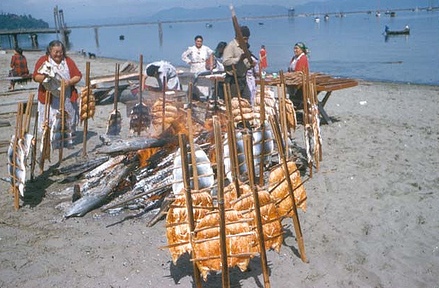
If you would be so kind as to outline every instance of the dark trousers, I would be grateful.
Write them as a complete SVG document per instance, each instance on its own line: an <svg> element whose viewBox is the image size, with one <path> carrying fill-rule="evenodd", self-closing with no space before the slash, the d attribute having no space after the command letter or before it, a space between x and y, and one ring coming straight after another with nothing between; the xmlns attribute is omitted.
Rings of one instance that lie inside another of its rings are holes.
<svg viewBox="0 0 439 288"><path fill-rule="evenodd" d="M243 98L249 101L250 102L251 97L251 93L249 89L247 84L246 77L237 77L237 84L234 77L227 74L226 73L225 82L226 84L230 84L231 98L239 96L238 95L238 90L242 99Z"/></svg>
<svg viewBox="0 0 439 288"><path fill-rule="evenodd" d="M289 95L289 99L292 101L295 108L296 109L303 109L303 91L302 89L298 89L290 86L287 86L287 91Z"/></svg>

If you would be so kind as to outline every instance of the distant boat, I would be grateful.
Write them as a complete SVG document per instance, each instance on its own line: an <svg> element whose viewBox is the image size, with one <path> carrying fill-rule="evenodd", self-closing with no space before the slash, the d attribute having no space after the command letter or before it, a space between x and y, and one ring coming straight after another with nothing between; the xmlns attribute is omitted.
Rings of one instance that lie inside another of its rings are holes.
<svg viewBox="0 0 439 288"><path fill-rule="evenodd" d="M125 39L124 35L120 35L119 38L119 40L124 40Z"/></svg>
<svg viewBox="0 0 439 288"><path fill-rule="evenodd" d="M381 15L380 11L378 9L375 14L376 17L380 17Z"/></svg>
<svg viewBox="0 0 439 288"><path fill-rule="evenodd" d="M387 10L385 13L386 15L390 15L390 17L395 17L396 16L396 12Z"/></svg>
<svg viewBox="0 0 439 288"><path fill-rule="evenodd" d="M214 26L210 23L206 23L206 28L211 28Z"/></svg>
<svg viewBox="0 0 439 288"><path fill-rule="evenodd" d="M314 18L314 20L317 24L318 23L320 22L320 18L318 16Z"/></svg>
<svg viewBox="0 0 439 288"><path fill-rule="evenodd" d="M329 19L329 15L327 14L325 14L324 19L326 21L330 20Z"/></svg>
<svg viewBox="0 0 439 288"><path fill-rule="evenodd" d="M265 24L262 22L258 22L258 25L262 25L261 26Z"/></svg>
<svg viewBox="0 0 439 288"><path fill-rule="evenodd" d="M394 35L409 35L410 33L410 29L408 25L402 30L390 30L388 26L386 25L384 33L385 36Z"/></svg>

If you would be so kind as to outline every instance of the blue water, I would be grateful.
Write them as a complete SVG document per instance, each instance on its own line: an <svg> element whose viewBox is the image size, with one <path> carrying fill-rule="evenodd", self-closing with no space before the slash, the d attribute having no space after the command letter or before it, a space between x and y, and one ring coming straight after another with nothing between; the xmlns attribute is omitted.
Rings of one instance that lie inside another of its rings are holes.
<svg viewBox="0 0 439 288"><path fill-rule="evenodd" d="M249 26L251 30L250 49L257 54L262 43L266 46L270 71L286 70L293 53L293 44L299 41L305 42L310 50L310 63L311 71L328 73L335 76L350 77L358 79L435 85L439 85L439 11L398 11L395 18L384 15L377 17L373 14L349 14L343 18L332 17L326 22L321 14L320 23L315 23L313 17L278 18L250 20L240 20L240 24ZM185 66L180 57L182 52L193 43L194 35L201 34L204 38L204 44L214 49L219 41L229 42L234 36L231 20L212 22L213 28L207 28L204 22L163 24L163 40L160 46L158 24L109 27L99 27L98 32L99 44L95 39L95 28L74 28L70 34L71 50L78 51L82 49L95 53L99 56L137 61L142 53L145 63L161 59L168 60L176 66ZM408 24L412 30L409 36L392 36L387 39L382 35L386 24L393 30L401 30ZM41 47L45 47L49 41L53 39L54 35L40 35L39 42ZM119 40L119 35L124 35L125 40Z"/></svg>

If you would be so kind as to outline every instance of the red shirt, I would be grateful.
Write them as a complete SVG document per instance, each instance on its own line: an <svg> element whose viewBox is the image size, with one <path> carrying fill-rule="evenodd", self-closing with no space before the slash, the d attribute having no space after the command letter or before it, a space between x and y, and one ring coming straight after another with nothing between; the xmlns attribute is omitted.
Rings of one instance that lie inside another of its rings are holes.
<svg viewBox="0 0 439 288"><path fill-rule="evenodd" d="M14 54L11 59L10 67L12 68L12 76L19 76L28 75L29 73L26 57L22 55L18 54Z"/></svg>
<svg viewBox="0 0 439 288"><path fill-rule="evenodd" d="M266 50L263 48L262 47L259 53L260 59L260 67L263 69L267 68L268 66L266 54Z"/></svg>
<svg viewBox="0 0 439 288"><path fill-rule="evenodd" d="M309 70L308 58L307 58L306 54L302 54L299 59L298 59L293 71L292 70L291 64L292 64L295 58L295 57L292 58L290 62L290 66L288 70L290 72L295 72L297 71L308 72Z"/></svg>
<svg viewBox="0 0 439 288"><path fill-rule="evenodd" d="M70 78L72 78L76 76L82 77L82 73L79 70L74 62L71 58L66 56L65 59L67 65L69 69ZM46 61L48 61L48 56L46 55L41 57L40 57L36 63L35 66L33 74L33 78L34 80L36 75L39 75L38 70L43 64ZM38 99L40 103L45 104L45 96L46 90L44 86L40 83L38 89ZM78 97L78 93L75 87L73 85L71 90L70 101L75 103Z"/></svg>

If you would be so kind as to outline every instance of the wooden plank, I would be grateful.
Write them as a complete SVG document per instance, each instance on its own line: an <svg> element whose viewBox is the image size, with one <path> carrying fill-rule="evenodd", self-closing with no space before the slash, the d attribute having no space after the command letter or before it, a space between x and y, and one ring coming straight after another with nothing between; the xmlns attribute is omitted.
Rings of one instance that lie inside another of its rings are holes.
<svg viewBox="0 0 439 288"><path fill-rule="evenodd" d="M18 76L8 77L10 76L3 78L6 80L30 80L32 79L32 75L24 75L22 76Z"/></svg>
<svg viewBox="0 0 439 288"><path fill-rule="evenodd" d="M321 84L317 85L317 90L318 92L325 91L332 91L344 89L357 86L358 84L358 82L354 80L350 79L344 79L344 81L338 81Z"/></svg>
<svg viewBox="0 0 439 288"><path fill-rule="evenodd" d="M105 76L101 76L95 77L91 80L90 81L90 85L94 85L107 82L115 82L115 76L113 75L107 75ZM135 72L134 73L124 74L120 74L119 79L120 80L138 80L138 77L139 73Z"/></svg>

